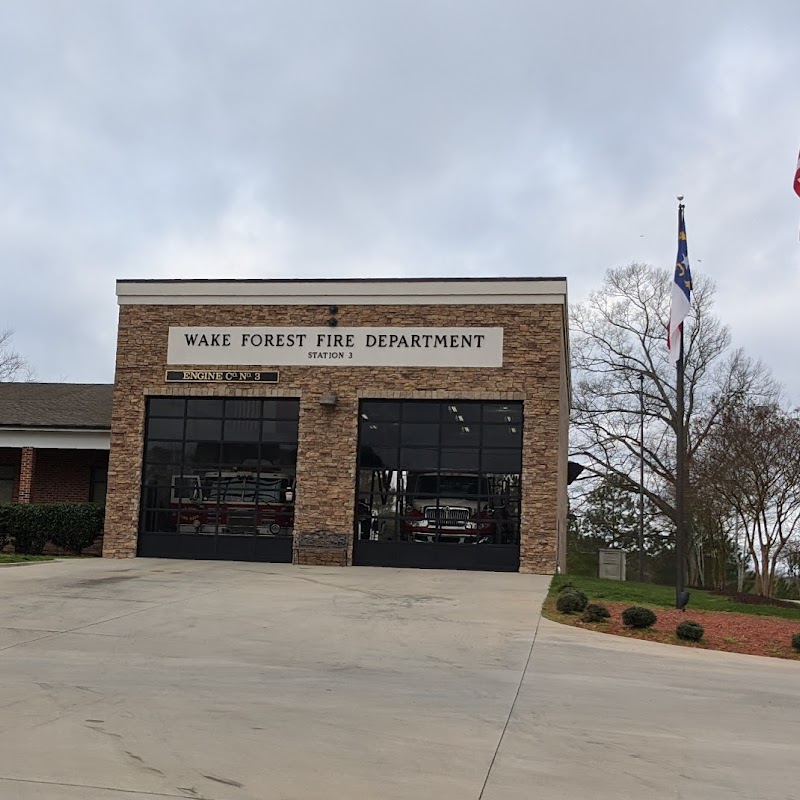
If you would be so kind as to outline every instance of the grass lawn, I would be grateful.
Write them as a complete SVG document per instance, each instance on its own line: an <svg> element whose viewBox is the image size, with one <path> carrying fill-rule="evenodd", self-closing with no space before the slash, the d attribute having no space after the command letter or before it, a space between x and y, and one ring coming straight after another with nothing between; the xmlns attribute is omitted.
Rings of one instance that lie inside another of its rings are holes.
<svg viewBox="0 0 800 800"><path fill-rule="evenodd" d="M35 555L29 555L9 553L0 553L0 565L9 564L24 563L54 560L55 556Z"/></svg>
<svg viewBox="0 0 800 800"><path fill-rule="evenodd" d="M675 600L675 587L633 582L624 582L565 575L554 576L548 599L554 598L560 586L569 581L589 595L590 602L624 602L630 605L641 605L665 608L674 608ZM762 616L773 616L800 621L800 604L795 608L786 608L775 606L757 605L735 602L728 598L704 590L690 589L690 600L686 610L687 614L695 609L713 611L723 611Z"/></svg>
<svg viewBox="0 0 800 800"><path fill-rule="evenodd" d="M554 577L542 614L549 619L568 625L621 636L692 647L800 660L800 653L792 649L790 643L793 635L800 632L800 604L795 609L742 603L701 590L691 590L691 599L685 613L674 609L674 587L629 582L621 582L567 575ZM569 582L586 593L591 603L602 603L611 612L611 619L601 623L583 623L579 614L561 614L555 605L559 587ZM658 618L653 628L633 631L622 624L621 615L623 610L633 604L653 608ZM697 621L706 631L700 643L690 643L679 640L675 634L676 624L688 620Z"/></svg>

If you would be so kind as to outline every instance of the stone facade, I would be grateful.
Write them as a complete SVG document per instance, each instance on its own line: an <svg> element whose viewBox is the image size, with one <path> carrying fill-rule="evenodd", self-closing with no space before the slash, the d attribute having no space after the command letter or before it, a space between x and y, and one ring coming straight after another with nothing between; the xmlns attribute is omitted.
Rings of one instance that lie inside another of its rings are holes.
<svg viewBox="0 0 800 800"><path fill-rule="evenodd" d="M504 328L504 366L500 368L459 368L308 366L282 366L278 385L165 385L166 347L169 326L324 326L330 309L321 305L216 305L122 304L120 309L104 556L134 557L136 550L146 396L155 395L297 397L300 401L295 528L295 563L349 564L349 550L342 555L338 537L345 537L352 547L359 399L367 399L524 400L521 542L521 572L552 573L565 557L568 387L563 303L483 305L384 304L338 305L338 324L347 327L382 326L499 326ZM318 400L325 395L336 395L336 406L322 405ZM270 364L256 364L236 369L272 369ZM316 536L320 546L307 546ZM337 545L325 547L326 537Z"/></svg>

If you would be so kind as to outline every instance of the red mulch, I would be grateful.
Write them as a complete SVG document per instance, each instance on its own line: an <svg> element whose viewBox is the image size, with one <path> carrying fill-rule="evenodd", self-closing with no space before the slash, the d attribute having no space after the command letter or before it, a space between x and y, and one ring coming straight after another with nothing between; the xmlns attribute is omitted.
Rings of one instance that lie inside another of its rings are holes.
<svg viewBox="0 0 800 800"><path fill-rule="evenodd" d="M791 639L793 635L800 632L800 620L717 611L701 610L689 610L682 612L676 609L652 608L657 616L657 622L651 629L635 630L627 628L622 624L621 613L631 604L619 602L602 603L611 611L611 619L604 623L589 624L580 622L579 615L567 615L558 613L552 605L548 604L549 617L562 623L592 630L634 638L706 649L800 660L800 654L791 648ZM681 641L674 635L677 624L688 620L697 621L705 630L703 640L698 643Z"/></svg>

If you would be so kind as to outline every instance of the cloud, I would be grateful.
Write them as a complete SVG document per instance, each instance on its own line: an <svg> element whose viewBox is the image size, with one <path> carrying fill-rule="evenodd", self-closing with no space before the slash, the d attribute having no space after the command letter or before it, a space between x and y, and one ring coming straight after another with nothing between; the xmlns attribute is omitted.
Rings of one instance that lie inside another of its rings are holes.
<svg viewBox="0 0 800 800"><path fill-rule="evenodd" d="M520 275L567 275L575 300L599 284L606 267L639 259L670 267L675 251L675 194L685 193L692 266L713 276L719 285L719 310L737 339L769 363L800 397L786 330L794 323L787 291L797 289L800 206L789 188L800 129L795 87L800 61L794 41L800 10L787 0L759 6L743 2L678 2L666 7L632 1L535 4L518 0L440 0L436 2L181 2L77 0L68 7L53 0L0 9L0 258L5 276L0 323L16 329L16 347L30 358L44 379L111 380L116 318L113 284L116 277Z"/></svg>

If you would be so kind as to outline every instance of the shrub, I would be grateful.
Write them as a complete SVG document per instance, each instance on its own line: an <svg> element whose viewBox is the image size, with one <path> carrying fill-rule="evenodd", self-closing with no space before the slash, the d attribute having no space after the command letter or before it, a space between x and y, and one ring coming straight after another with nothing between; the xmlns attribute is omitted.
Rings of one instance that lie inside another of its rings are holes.
<svg viewBox="0 0 800 800"><path fill-rule="evenodd" d="M576 589L576 588L572 582L568 581L563 584L558 588L557 592L558 594L562 593L567 590Z"/></svg>
<svg viewBox="0 0 800 800"><path fill-rule="evenodd" d="M704 629L698 622L686 620L678 624L676 628L676 634L679 639L687 641L699 642L703 637L704 633Z"/></svg>
<svg viewBox="0 0 800 800"><path fill-rule="evenodd" d="M51 503L47 504L13 504L8 524L9 532L15 537L15 549L16 553L41 554L48 541L70 552L78 554L86 547L92 544L103 529L104 515L104 507L93 503Z"/></svg>
<svg viewBox="0 0 800 800"><path fill-rule="evenodd" d="M13 506L9 522L9 529L14 538L14 547L16 553L37 555L41 554L49 538L49 532L47 528L46 516L43 505L36 505L18 504Z"/></svg>
<svg viewBox="0 0 800 800"><path fill-rule="evenodd" d="M4 548L9 541L10 531L9 525L13 508L12 504L0 504L0 551Z"/></svg>
<svg viewBox="0 0 800 800"><path fill-rule="evenodd" d="M568 614L582 612L586 607L588 603L588 599L585 593L576 589L571 589L560 594L556 602L556 607L559 612Z"/></svg>
<svg viewBox="0 0 800 800"><path fill-rule="evenodd" d="M800 652L800 631L799 633L794 634L791 640L791 644L793 649Z"/></svg>
<svg viewBox="0 0 800 800"><path fill-rule="evenodd" d="M625 626L630 628L643 629L651 627L657 620L656 614L648 608L637 606L633 606L622 612L622 619Z"/></svg>
<svg viewBox="0 0 800 800"><path fill-rule="evenodd" d="M102 532L104 523L104 506L92 503L58 503L51 504L48 513L50 533L50 541L55 545L75 554L80 554L84 548L89 547Z"/></svg>
<svg viewBox="0 0 800 800"><path fill-rule="evenodd" d="M608 609L604 606L600 604L588 604L581 617L581 621L589 623L596 623L603 622L611 617L611 615Z"/></svg>

